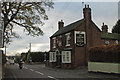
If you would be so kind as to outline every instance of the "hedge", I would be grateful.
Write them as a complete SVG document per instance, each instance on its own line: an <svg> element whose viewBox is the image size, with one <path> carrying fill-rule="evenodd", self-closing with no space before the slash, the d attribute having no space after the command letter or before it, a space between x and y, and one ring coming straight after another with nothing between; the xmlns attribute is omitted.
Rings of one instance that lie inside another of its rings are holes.
<svg viewBox="0 0 120 80"><path fill-rule="evenodd" d="M89 49L89 61L94 62L109 62L116 63L120 63L120 45L107 45L109 46L105 45L104 46L92 47Z"/></svg>

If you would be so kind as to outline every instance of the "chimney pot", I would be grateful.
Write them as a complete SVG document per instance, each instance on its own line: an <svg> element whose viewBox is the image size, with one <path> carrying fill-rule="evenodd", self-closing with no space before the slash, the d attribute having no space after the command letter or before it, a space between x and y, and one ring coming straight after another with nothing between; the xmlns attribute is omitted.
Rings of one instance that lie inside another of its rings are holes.
<svg viewBox="0 0 120 80"><path fill-rule="evenodd" d="M85 3L85 7L86 9L86 5Z"/></svg>
<svg viewBox="0 0 120 80"><path fill-rule="evenodd" d="M90 9L88 4L86 8L86 4L85 3L85 8L83 9L84 19L89 20L91 20L91 7Z"/></svg>
<svg viewBox="0 0 120 80"><path fill-rule="evenodd" d="M108 26L104 24L104 23L103 21L102 32L107 33L108 33Z"/></svg>
<svg viewBox="0 0 120 80"><path fill-rule="evenodd" d="M64 24L63 20L62 20L58 22L58 27L60 30L63 26L64 28Z"/></svg>
<svg viewBox="0 0 120 80"><path fill-rule="evenodd" d="M89 9L89 5L87 5L88 7Z"/></svg>
<svg viewBox="0 0 120 80"><path fill-rule="evenodd" d="M104 23L103 21L103 25L104 27Z"/></svg>

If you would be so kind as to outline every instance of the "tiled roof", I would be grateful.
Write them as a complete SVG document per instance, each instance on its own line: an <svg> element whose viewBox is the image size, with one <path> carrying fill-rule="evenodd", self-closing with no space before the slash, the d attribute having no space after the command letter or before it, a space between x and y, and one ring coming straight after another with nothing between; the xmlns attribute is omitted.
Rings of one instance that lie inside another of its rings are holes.
<svg viewBox="0 0 120 80"><path fill-rule="evenodd" d="M116 39L120 40L120 34L112 33L101 33L101 38L108 39Z"/></svg>
<svg viewBox="0 0 120 80"><path fill-rule="evenodd" d="M52 37L58 36L59 35L70 31L73 30L79 26L84 20L85 19L80 19L82 20L79 20L64 27L60 29L51 36Z"/></svg>

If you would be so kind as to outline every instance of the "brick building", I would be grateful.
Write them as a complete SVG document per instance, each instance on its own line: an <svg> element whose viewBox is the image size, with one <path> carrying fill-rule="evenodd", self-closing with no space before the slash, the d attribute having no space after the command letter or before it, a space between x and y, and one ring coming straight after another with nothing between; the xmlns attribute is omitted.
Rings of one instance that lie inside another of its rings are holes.
<svg viewBox="0 0 120 80"><path fill-rule="evenodd" d="M81 66L87 65L88 59L88 49L91 47L103 45L116 44L118 44L120 37L120 35L111 33L108 33L108 26L103 23L102 27L102 31L100 30L92 20L91 13L91 8L89 8L89 5L85 6L85 8L83 10L84 18L68 25L66 26L64 26L64 22L62 20L58 22L58 28L59 30L54 33L50 38L50 46L49 57L48 64L46 65L53 67L70 68L75 68Z"/></svg>

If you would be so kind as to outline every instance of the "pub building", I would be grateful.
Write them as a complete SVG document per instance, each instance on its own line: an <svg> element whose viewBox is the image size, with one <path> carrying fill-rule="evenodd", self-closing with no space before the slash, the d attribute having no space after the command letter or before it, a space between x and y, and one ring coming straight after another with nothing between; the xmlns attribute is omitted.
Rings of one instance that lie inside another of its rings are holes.
<svg viewBox="0 0 120 80"><path fill-rule="evenodd" d="M49 58L46 65L50 67L68 68L76 68L82 66L87 66L88 62L88 51L90 47L100 46L102 45L119 44L120 36L120 35L114 33L108 33L108 26L103 23L101 29L101 31L98 27L92 20L91 13L91 8L89 8L89 5L85 5L85 8L83 10L84 18L80 20L74 22L66 26L64 26L64 24L63 20L59 21L58 24L58 31L55 32L50 38L50 50L48 54Z"/></svg>

